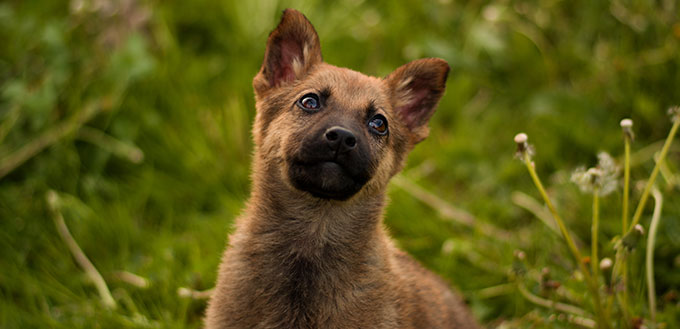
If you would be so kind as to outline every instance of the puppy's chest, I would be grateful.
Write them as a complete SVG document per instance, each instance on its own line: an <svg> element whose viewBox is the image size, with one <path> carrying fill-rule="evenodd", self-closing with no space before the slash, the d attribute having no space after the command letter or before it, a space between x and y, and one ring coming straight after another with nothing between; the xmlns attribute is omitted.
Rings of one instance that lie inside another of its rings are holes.
<svg viewBox="0 0 680 329"><path fill-rule="evenodd" d="M321 258L309 258L299 255L291 254L287 256L275 255L269 259L253 263L253 275L248 285L256 291L251 297L250 306L262 310L258 315L262 323L267 323L274 327L305 328L346 328L348 324L355 324L350 327L381 327L380 323L385 323L385 319L393 318L387 284L382 278L376 274L371 266L347 263L340 257L327 254Z"/></svg>

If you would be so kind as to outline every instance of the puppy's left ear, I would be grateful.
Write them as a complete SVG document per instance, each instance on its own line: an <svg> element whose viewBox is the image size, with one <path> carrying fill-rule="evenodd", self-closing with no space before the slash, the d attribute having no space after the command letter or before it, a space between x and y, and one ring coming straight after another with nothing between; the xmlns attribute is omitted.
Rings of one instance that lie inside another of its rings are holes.
<svg viewBox="0 0 680 329"><path fill-rule="evenodd" d="M271 32L268 39L263 63L260 71L253 80L253 84L256 94L262 94L269 90L292 82L305 76L315 64L322 62L322 58L318 34L312 25L303 14L293 9L286 9L283 13L281 20L275 30Z"/></svg>
<svg viewBox="0 0 680 329"><path fill-rule="evenodd" d="M412 144L416 144L426 138L429 132L427 124L445 90L445 86L448 74L450 68L446 61L436 58L427 58L413 61L400 67L385 78L391 93L394 108L410 131Z"/></svg>

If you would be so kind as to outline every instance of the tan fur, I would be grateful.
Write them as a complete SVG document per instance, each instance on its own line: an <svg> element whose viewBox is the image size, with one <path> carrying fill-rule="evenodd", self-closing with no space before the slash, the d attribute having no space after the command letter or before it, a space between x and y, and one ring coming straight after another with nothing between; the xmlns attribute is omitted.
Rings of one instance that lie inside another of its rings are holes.
<svg viewBox="0 0 680 329"><path fill-rule="evenodd" d="M401 169L407 153L427 135L427 122L443 92L449 65L438 59L425 59L405 65L383 80L322 62L317 34L303 15L288 9L276 30L270 35L262 69L254 79L257 112L253 129L255 148L253 163L251 196L243 213L237 220L219 269L217 286L208 306L205 322L206 328L479 328L462 300L450 290L447 284L394 246L382 223L388 180ZM315 197L294 187L287 177L290 155L300 150L302 139L310 133L310 129L331 115L353 124L364 123L365 109L372 105L388 119L389 136L364 138L375 158L375 170L369 181L354 195L343 201ZM326 87L332 95L320 113L310 117L294 105L303 94ZM291 39L302 48L300 56L285 56L278 53L282 49L298 49L287 44ZM278 65L277 58L288 59L295 79ZM421 88L419 101L423 108L409 104L418 93L410 89Z"/></svg>

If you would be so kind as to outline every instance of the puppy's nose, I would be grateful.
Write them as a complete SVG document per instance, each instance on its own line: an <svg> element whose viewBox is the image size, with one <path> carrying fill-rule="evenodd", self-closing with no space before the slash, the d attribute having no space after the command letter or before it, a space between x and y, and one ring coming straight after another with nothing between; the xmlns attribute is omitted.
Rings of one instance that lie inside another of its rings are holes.
<svg viewBox="0 0 680 329"><path fill-rule="evenodd" d="M352 132L347 129L338 126L334 126L326 130L324 134L326 141L331 149L340 152L346 152L351 150L355 148L357 143L356 137Z"/></svg>

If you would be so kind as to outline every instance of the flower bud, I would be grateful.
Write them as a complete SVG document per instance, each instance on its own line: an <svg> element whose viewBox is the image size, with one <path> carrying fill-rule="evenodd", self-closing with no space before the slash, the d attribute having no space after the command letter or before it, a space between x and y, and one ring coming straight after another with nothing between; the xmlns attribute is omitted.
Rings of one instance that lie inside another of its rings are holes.
<svg viewBox="0 0 680 329"><path fill-rule="evenodd" d="M528 139L528 136L524 133L518 133L514 138L515 143L519 144L523 144L527 143Z"/></svg>
<svg viewBox="0 0 680 329"><path fill-rule="evenodd" d="M603 258L600 262L599 266L602 271L606 271L610 269L613 265L613 261L609 258Z"/></svg>
<svg viewBox="0 0 680 329"><path fill-rule="evenodd" d="M632 119L627 118L622 120L621 119L620 125L622 129L624 136L624 138L630 141L634 140L634 134L632 129L633 123Z"/></svg>
<svg viewBox="0 0 680 329"><path fill-rule="evenodd" d="M516 157L522 160L525 153L530 152L530 147L527 141L528 141L528 136L524 133L518 133L514 138L514 140L517 145ZM531 155L531 153L528 154Z"/></svg>
<svg viewBox="0 0 680 329"><path fill-rule="evenodd" d="M633 122L631 119L627 118L621 120L620 125L623 129L628 129L632 128L633 124Z"/></svg>
<svg viewBox="0 0 680 329"><path fill-rule="evenodd" d="M634 226L634 230L638 232L640 235L644 235L644 229L642 225L638 224L637 224Z"/></svg>

